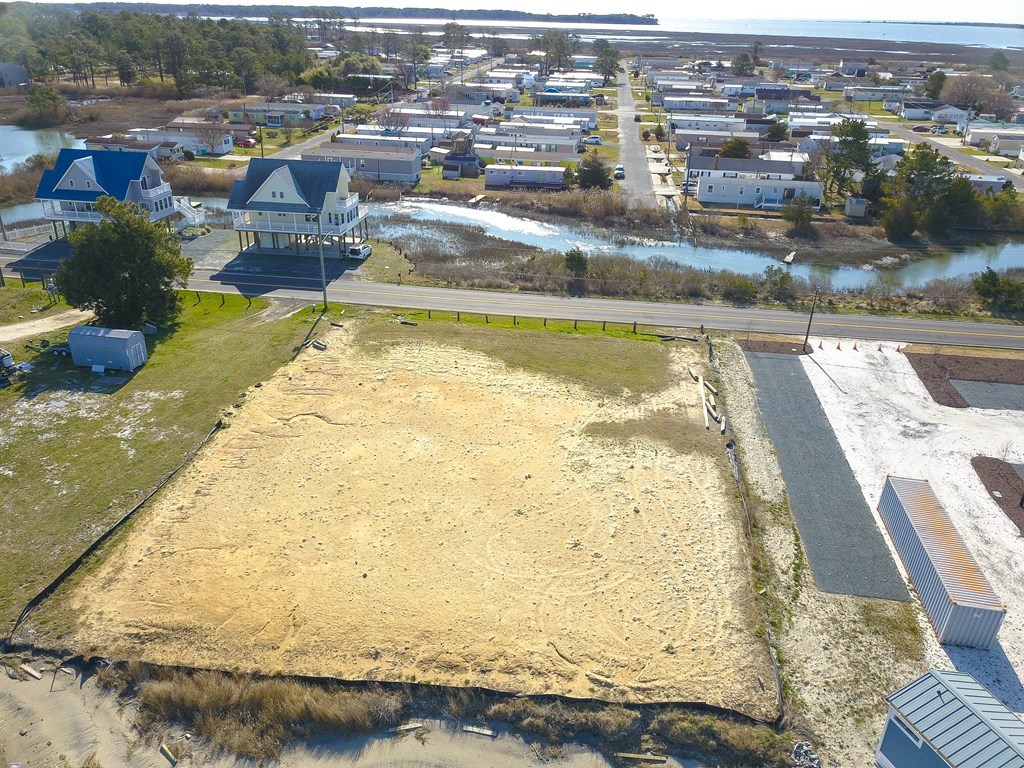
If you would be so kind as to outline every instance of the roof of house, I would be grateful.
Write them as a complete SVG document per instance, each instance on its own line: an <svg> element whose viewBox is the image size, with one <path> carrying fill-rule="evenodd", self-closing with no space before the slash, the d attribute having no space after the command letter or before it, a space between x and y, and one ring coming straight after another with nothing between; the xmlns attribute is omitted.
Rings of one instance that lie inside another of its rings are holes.
<svg viewBox="0 0 1024 768"><path fill-rule="evenodd" d="M307 205L287 203L275 203L261 202L253 208L265 211L303 213L318 212L323 209L326 195L337 190L343 165L337 162L301 160L259 159L254 158L248 164L245 178L234 182L227 206L228 210L246 210L250 199L274 172L280 171L289 175L291 183L300 197L306 201Z"/></svg>
<svg viewBox="0 0 1024 768"><path fill-rule="evenodd" d="M968 673L932 670L887 698L891 706L906 720L911 723L935 751L944 757L949 764L958 768L1024 768L1024 723Z"/></svg>
<svg viewBox="0 0 1024 768"><path fill-rule="evenodd" d="M157 141L132 139L133 138L102 137L86 138L86 146L95 145L100 147L109 146L122 146L137 151L148 151L161 146L161 142Z"/></svg>
<svg viewBox="0 0 1024 768"><path fill-rule="evenodd" d="M326 142L315 148L312 148L302 153L303 158L317 155L359 159L379 159L413 161L418 160L421 154L417 147L397 145L380 146L370 144L338 143Z"/></svg>
<svg viewBox="0 0 1024 768"><path fill-rule="evenodd" d="M689 165L690 170L714 170L743 173L795 173L794 163L790 161L764 160L755 157L747 158L736 158L699 156L690 158Z"/></svg>
<svg viewBox="0 0 1024 768"><path fill-rule="evenodd" d="M106 194L123 201L126 197L130 183L140 179L149 156L144 152L119 152L98 150L60 149L53 169L44 172L36 193L36 199L54 199L91 202ZM90 174L96 181L98 189L54 189L74 163L90 166Z"/></svg>

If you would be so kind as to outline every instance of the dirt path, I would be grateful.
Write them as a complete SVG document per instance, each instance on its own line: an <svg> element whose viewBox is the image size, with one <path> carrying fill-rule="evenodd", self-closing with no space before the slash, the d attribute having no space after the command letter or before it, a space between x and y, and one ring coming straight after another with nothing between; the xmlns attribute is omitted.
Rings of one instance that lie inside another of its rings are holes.
<svg viewBox="0 0 1024 768"><path fill-rule="evenodd" d="M0 343L37 335L60 329L67 326L87 322L93 318L93 313L77 310L68 310L59 314L47 316L32 320L0 326Z"/></svg>

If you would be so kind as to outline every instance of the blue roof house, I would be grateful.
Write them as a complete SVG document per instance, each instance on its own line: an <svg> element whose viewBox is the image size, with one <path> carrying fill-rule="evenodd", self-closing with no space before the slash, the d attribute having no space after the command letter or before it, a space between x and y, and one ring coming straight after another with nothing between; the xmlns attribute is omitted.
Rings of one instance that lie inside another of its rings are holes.
<svg viewBox="0 0 1024 768"><path fill-rule="evenodd" d="M877 768L1024 768L1024 723L968 673L932 670L887 698L889 711L876 757Z"/></svg>
<svg viewBox="0 0 1024 768"><path fill-rule="evenodd" d="M147 211L152 222L171 216L176 211L170 185L164 181L160 166L146 152L120 152L97 150L61 149L53 169L44 172L35 196L42 202L44 218L55 223L69 224L72 231L80 224L99 221L104 217L95 209L95 202L102 196L109 196L121 201L133 202L143 211Z"/></svg>
<svg viewBox="0 0 1024 768"><path fill-rule="evenodd" d="M359 205L359 195L349 191L350 175L341 162L267 159L251 159L244 179L234 182L227 208L231 212L233 227L238 233L240 250L248 248L250 233L254 239L256 248L263 250L292 250L297 254L306 249L316 249L317 239L323 237L336 241L340 256L351 235L353 243L366 235L366 208ZM241 244L245 232L246 245Z"/></svg>

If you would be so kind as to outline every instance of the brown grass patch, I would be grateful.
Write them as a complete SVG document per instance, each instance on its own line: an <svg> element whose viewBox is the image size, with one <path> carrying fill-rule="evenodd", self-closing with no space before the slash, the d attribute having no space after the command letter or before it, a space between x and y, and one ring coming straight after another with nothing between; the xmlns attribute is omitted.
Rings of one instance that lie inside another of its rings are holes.
<svg viewBox="0 0 1024 768"><path fill-rule="evenodd" d="M963 408L970 406L949 380L958 380L1010 384L1024 384L1024 366L1019 359L1003 357L983 357L967 354L924 354L911 350L906 356L929 393L936 402L950 407Z"/></svg>

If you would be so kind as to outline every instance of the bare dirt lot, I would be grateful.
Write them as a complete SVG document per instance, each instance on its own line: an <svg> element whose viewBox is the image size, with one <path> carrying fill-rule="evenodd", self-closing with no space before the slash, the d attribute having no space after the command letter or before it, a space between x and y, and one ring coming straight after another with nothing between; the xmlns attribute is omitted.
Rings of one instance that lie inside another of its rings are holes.
<svg viewBox="0 0 1024 768"><path fill-rule="evenodd" d="M705 702L769 719L777 715L771 667L765 644L754 634L759 615L752 599L747 545L721 438L705 431L696 387L685 365L699 366L697 348L533 332L468 329L435 323L409 328L377 320L331 332L326 352L307 351L248 397L230 425L156 500L117 550L62 600L79 618L65 643L106 656L203 667L451 685L617 700ZM615 392L602 372L617 365L631 390Z"/></svg>
<svg viewBox="0 0 1024 768"><path fill-rule="evenodd" d="M910 351L905 355L929 393L937 403L956 408L968 408L969 404L951 381L958 380L1010 384L1024 384L1024 361L1019 356L1008 352L1006 357L988 357L975 354L938 354Z"/></svg>

